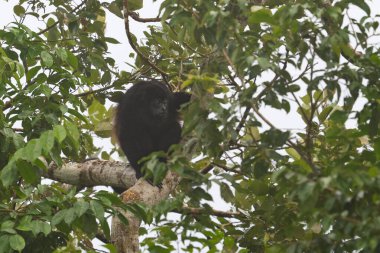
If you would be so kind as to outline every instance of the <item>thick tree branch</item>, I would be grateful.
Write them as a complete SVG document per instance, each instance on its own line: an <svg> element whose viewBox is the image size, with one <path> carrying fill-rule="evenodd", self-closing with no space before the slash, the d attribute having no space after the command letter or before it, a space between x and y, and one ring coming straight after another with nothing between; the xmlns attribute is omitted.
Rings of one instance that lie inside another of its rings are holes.
<svg viewBox="0 0 380 253"><path fill-rule="evenodd" d="M169 171L162 184L162 188L154 187L143 179L138 180L137 183L122 194L122 199L124 203L140 203L149 206L153 206L157 204L168 197L171 192L175 189L180 180L179 176ZM128 225L123 224L117 216L113 217L112 222L111 240L117 249L119 253L135 253L139 252L139 233L140 221L138 217L129 212L125 212L120 210L128 220Z"/></svg>
<svg viewBox="0 0 380 253"><path fill-rule="evenodd" d="M76 163L72 162L65 164L59 169L55 164L50 164L48 171L43 176L50 179L69 184L84 187L88 187L102 185L111 186L116 188L127 189L134 185L136 181L134 170L125 163L116 161L90 160L83 163Z"/></svg>

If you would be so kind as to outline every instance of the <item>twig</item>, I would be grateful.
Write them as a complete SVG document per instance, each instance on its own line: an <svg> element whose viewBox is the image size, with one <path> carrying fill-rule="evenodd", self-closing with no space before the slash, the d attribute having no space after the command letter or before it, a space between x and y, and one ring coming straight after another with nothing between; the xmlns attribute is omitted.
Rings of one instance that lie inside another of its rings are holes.
<svg viewBox="0 0 380 253"><path fill-rule="evenodd" d="M184 206L181 209L172 211L183 214L200 215L210 215L218 217L231 218L240 217L245 216L240 212L234 212L222 211L213 209L199 208L195 208Z"/></svg>
<svg viewBox="0 0 380 253"><path fill-rule="evenodd" d="M310 166L314 173L317 173L318 171L317 169L311 160L310 157L305 156L304 152L302 152L298 146L290 140L287 140L288 145L295 149L302 159ZM279 129L273 125L270 121L261 114L255 105L252 106L252 107L256 114L267 124L272 128L275 129Z"/></svg>
<svg viewBox="0 0 380 253"><path fill-rule="evenodd" d="M245 110L241 120L240 121L236 129L237 135L243 127L249 115L249 114L251 107L247 106Z"/></svg>
<svg viewBox="0 0 380 253"><path fill-rule="evenodd" d="M112 84L112 85L101 88L94 90L92 90L85 92L77 94L74 95L77 97L82 97L86 96L100 92L105 91L111 89L116 85L114 84Z"/></svg>
<svg viewBox="0 0 380 253"><path fill-rule="evenodd" d="M135 12L128 12L128 15L131 17L136 21L144 23L155 22L159 22L161 21L161 17L151 18L143 18L139 17L139 14Z"/></svg>
<svg viewBox="0 0 380 253"><path fill-rule="evenodd" d="M38 36L48 31L54 27L58 24L59 24L59 20L56 21L56 22L37 33ZM87 0L85 0L82 2L76 7L71 11L68 13L73 13L77 11L79 9L85 4L86 4Z"/></svg>
<svg viewBox="0 0 380 253"><path fill-rule="evenodd" d="M128 0L124 0L124 17L125 29L128 40L129 43L132 48L146 63L163 76L163 79L166 80L167 74L157 66L148 59L138 48L135 44L133 40L132 33L131 35L129 24L129 17L128 4Z"/></svg>
<svg viewBox="0 0 380 253"><path fill-rule="evenodd" d="M224 171L233 172L237 174L240 174L241 172L235 169L227 167L227 166L213 162L213 164L212 162L213 166L218 167L224 170Z"/></svg>

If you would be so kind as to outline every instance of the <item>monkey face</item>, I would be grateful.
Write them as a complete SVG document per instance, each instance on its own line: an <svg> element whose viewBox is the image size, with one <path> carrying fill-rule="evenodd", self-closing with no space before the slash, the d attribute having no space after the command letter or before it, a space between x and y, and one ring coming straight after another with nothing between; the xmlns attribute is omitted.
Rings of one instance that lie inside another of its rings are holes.
<svg viewBox="0 0 380 253"><path fill-rule="evenodd" d="M160 125L164 123L167 119L169 116L169 103L168 99L164 98L156 98L151 101L150 102L149 107L149 112L152 118L156 123Z"/></svg>

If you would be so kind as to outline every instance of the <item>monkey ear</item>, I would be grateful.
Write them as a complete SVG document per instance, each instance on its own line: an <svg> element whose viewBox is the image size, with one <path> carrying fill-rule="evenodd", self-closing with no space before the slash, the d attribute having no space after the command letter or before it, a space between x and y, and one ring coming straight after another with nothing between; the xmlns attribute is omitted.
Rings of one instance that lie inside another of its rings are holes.
<svg viewBox="0 0 380 253"><path fill-rule="evenodd" d="M191 94L184 92L175 92L174 94L173 92L174 98L174 104L176 109L179 109L181 105L186 103L190 101L191 97Z"/></svg>

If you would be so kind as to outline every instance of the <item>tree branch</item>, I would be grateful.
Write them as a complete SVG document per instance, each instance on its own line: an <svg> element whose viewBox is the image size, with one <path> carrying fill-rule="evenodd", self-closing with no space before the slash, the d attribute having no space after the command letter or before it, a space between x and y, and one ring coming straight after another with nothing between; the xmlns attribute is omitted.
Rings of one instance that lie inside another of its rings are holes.
<svg viewBox="0 0 380 253"><path fill-rule="evenodd" d="M133 169L125 163L116 161L91 160L83 163L78 163L72 162L65 164L59 169L56 164L52 163L49 167L47 171L43 176L50 179L64 183L84 187L88 187L102 185L111 186L116 188L127 189L133 186L136 182L135 173Z"/></svg>
<svg viewBox="0 0 380 253"><path fill-rule="evenodd" d="M155 22L161 22L161 18L160 17L152 18L143 18L139 17L139 14L135 12L128 12L128 15L131 17L136 21L144 23Z"/></svg>
<svg viewBox="0 0 380 253"><path fill-rule="evenodd" d="M218 217L230 218L234 218L244 216L241 212L237 211L238 212L226 211L222 211L213 209L203 208L196 208L185 206L182 207L182 208L178 210L175 210L173 211L181 214L200 215L210 215Z"/></svg>
<svg viewBox="0 0 380 253"><path fill-rule="evenodd" d="M169 171L163 181L161 188L153 186L143 179L139 179L135 185L122 194L122 201L125 203L141 203L147 206L153 206L157 204L168 197L171 192L175 189L180 180L179 176ZM113 216L112 223L111 239L119 253L135 253L139 252L139 229L141 220L130 212L126 212L122 210L118 210L128 219L128 224L126 225L120 221L120 220L117 216Z"/></svg>
<svg viewBox="0 0 380 253"><path fill-rule="evenodd" d="M155 70L162 75L165 80L167 75L167 74L157 66L153 63L140 51L136 45L135 46L134 39L130 31L129 22L129 14L130 12L128 10L128 0L124 0L124 11L123 9L124 15L125 29L128 40L129 43L132 48L143 60L144 61Z"/></svg>
<svg viewBox="0 0 380 253"><path fill-rule="evenodd" d="M38 36L48 31L54 27L58 24L59 24L59 20L56 21L56 22L37 33ZM87 1L85 0L82 2L76 7L71 11L68 13L74 13L79 9L85 4L86 4Z"/></svg>
<svg viewBox="0 0 380 253"><path fill-rule="evenodd" d="M290 140L287 140L288 145L295 149L302 159L310 166L314 173L317 173L318 171L310 157L309 157L302 152L302 150L294 143ZM267 124L272 128L275 129L279 129L273 125L270 121L261 114L255 104L252 107L255 113Z"/></svg>

